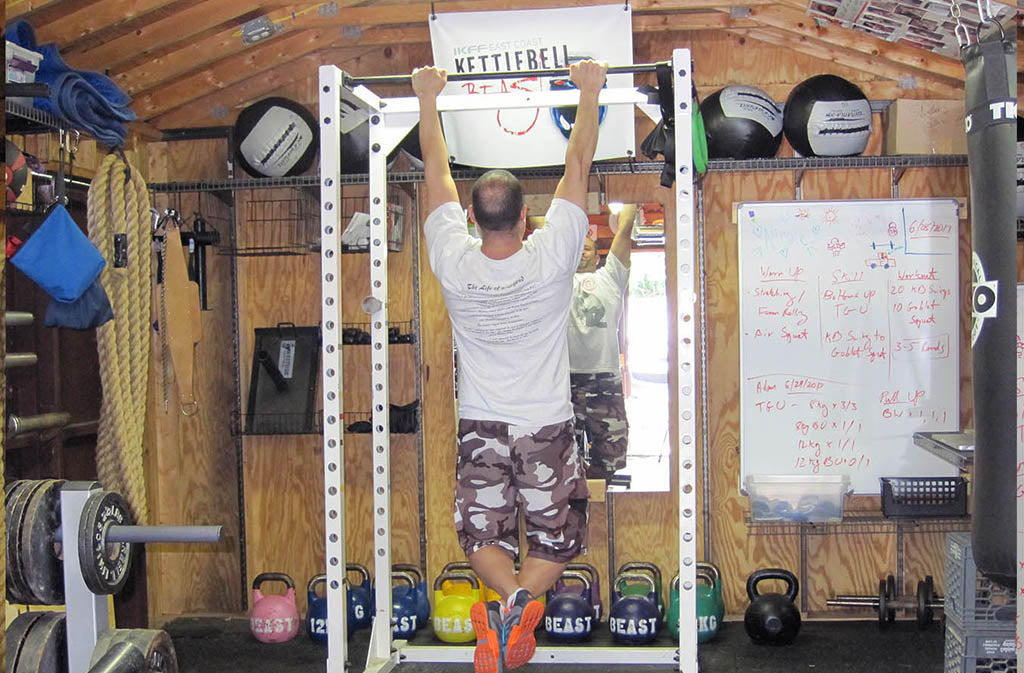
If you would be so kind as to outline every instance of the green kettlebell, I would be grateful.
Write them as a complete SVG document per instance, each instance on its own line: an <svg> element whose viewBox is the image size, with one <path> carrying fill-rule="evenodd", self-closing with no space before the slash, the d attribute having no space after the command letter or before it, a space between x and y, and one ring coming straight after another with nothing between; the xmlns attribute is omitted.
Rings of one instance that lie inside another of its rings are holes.
<svg viewBox="0 0 1024 673"><path fill-rule="evenodd" d="M698 640L701 643L708 642L716 636L724 616L724 603L721 591L721 575L716 565L709 563L697 563L696 576L699 581L696 586L696 613ZM678 573L672 580L668 613L666 619L669 631L674 639L678 641L679 635L679 578Z"/></svg>
<svg viewBox="0 0 1024 673"><path fill-rule="evenodd" d="M623 563L616 575L620 575L625 572L641 572L650 575L655 585L656 600L660 617L665 617L665 608L663 590L662 577L659 568L654 563L648 562L633 562ZM646 591L643 585L634 584L623 586L622 595L647 595Z"/></svg>

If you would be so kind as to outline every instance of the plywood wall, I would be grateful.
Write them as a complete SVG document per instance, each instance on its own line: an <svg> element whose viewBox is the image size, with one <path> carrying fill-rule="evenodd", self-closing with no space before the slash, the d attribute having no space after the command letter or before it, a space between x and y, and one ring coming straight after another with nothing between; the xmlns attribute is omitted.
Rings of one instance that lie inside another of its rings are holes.
<svg viewBox="0 0 1024 673"><path fill-rule="evenodd" d="M164 385L161 342L156 331L151 341L149 410L147 427L149 507L152 524L223 525L225 539L218 545L150 545L146 548L149 612L154 624L180 614L236 612L241 609L238 497L238 460L230 427L235 395L233 303L230 258L210 249L207 256L209 310L201 313L203 337L196 351L194 391L199 405L196 415L185 417L176 403L178 392L171 367ZM225 170L225 142L220 140L151 144L149 150L148 181L223 179ZM231 211L223 202L208 194L152 194L152 206L162 212L170 206L178 210L188 230L197 212L226 240L230 237ZM154 319L158 321L159 293L154 288Z"/></svg>
<svg viewBox="0 0 1024 673"><path fill-rule="evenodd" d="M245 436L243 440L247 566L248 582L261 572L285 572L303 586L312 576L325 571L323 527L324 508L322 436L314 435ZM320 256L313 254L293 256L239 257L239 330L243 401L247 399L255 329L290 322L302 327L320 324ZM346 561L372 566L372 462L370 434L344 433L346 489ZM391 441L393 522L392 553L395 562L420 564L417 443L415 434L393 434ZM397 188L388 199L403 204L405 234L402 249L389 255L389 323L401 323L413 320L413 293L414 247L412 243L412 199ZM343 350L343 400L346 426L370 410L370 345L344 345ZM342 321L369 331L368 319L359 302L370 294L369 253L341 254ZM391 399L394 404L408 404L416 399L415 345L394 343L389 350ZM254 203L271 199L283 201L309 197L300 190L250 190L238 193L239 238L256 225L245 218ZM368 212L365 186L343 188L342 220L345 225L353 212ZM318 230L318 199L309 215L314 236Z"/></svg>
<svg viewBox="0 0 1024 673"><path fill-rule="evenodd" d="M703 518L698 539L701 555L722 567L728 612L740 614L746 603L742 586L749 571L766 565L799 566L799 538L791 536L754 535L744 522L747 502L737 491L739 468L738 300L735 228L731 220L731 203L742 200L788 200L794 197L793 173L712 174L705 182L707 287L708 409L707 426L711 496L698 507L711 512L708 548L704 548ZM422 385L423 475L419 475L415 437L392 436L393 558L399 562L425 563L432 578L444 563L462 558L451 523L455 444L451 334L441 292L422 253L416 261L411 243L426 212L419 211L418 221L409 222L404 249L390 256L391 320L412 318L412 278L419 276L421 369L416 372L410 346L390 346L392 402L411 402L417 375ZM210 604L237 605L237 587L263 571L287 571L300 584L323 569L322 438L310 436L245 437L242 466L247 566L245 579L219 550L205 566L185 564L185 556L168 556L150 571L151 607L168 614L183 610L218 609L180 598L179 567L210 576L225 587ZM673 46L690 46L695 63L694 78L702 97L728 84L752 84L783 100L794 85L813 75L831 71L871 89L874 97L928 97L928 92L900 91L865 73L728 34L704 31L636 35L635 62L668 60ZM196 463L162 468L160 492L168 503L162 511L184 514L185 494L207 489L204 508L228 516L238 511L233 443L224 426L234 396L232 363L221 356L205 368L220 395L216 417L188 431L191 441L169 432L167 455L187 454ZM313 256L238 259L239 372L244 400L252 361L253 329L287 321L310 326L319 323L319 258ZM592 504L589 560L605 575L608 566L607 507L614 507L616 553L613 565L640 558L657 562L667 577L676 572L676 495L667 493L622 495L609 504ZM870 592L879 577L895 571L896 545L893 535L819 536L809 541L809 608L820 615L826 596L839 592ZM369 566L372 556L370 523L371 465L369 436L345 434L347 556ZM887 170L808 172L803 179L804 199L888 198L891 190ZM354 74L406 73L431 61L428 45L371 48L359 56L338 52L340 67ZM161 144L151 151L154 164L167 164L150 179L187 180L198 170L223 172L223 149L184 150ZM901 196L968 196L966 169L910 169L902 179ZM942 537L935 533L905 536L907 585L927 572L935 576L941 594ZM368 347L344 347L344 386L346 412L369 410ZM357 302L369 292L367 255L341 256L345 321L363 321ZM656 175L606 177L608 199L648 202L665 199ZM291 82L278 93L316 107L316 81L311 77ZM969 352L962 353L962 420L971 419ZM236 193L237 227L245 234L245 205L255 192ZM529 193L551 193L553 181L534 181L526 186ZM877 512L877 498L860 498L852 506ZM965 227L961 253L965 284L969 232ZM638 117L637 145L653 125ZM409 94L399 86L381 88L382 96ZM418 498L422 486L426 503L421 531ZM867 153L878 153L881 138L876 130ZM962 308L963 330L970 329L967 303ZM366 193L347 187L345 197L362 198ZM420 536L426 537L427 559L420 558ZM672 310L678 310L678 293L671 289ZM193 479L187 492L174 480ZM230 286L228 277L217 274L215 282Z"/></svg>

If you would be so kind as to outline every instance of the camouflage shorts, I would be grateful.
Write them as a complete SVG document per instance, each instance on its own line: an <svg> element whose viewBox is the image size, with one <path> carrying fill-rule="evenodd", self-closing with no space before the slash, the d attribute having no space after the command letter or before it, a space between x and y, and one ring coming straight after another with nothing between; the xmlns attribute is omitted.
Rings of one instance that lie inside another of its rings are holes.
<svg viewBox="0 0 1024 673"><path fill-rule="evenodd" d="M518 507L523 509L530 556L559 563L566 563L585 551L589 492L574 444L572 421L543 426L518 426L500 422L460 419L458 429L457 477L454 518L460 545L468 556L486 545L498 545L515 558L519 552Z"/></svg>
<svg viewBox="0 0 1024 673"><path fill-rule="evenodd" d="M617 470L625 467L628 444L628 425L623 394L621 374L614 373L594 373L590 374L571 374L571 390L575 419L575 430L578 449L587 467L587 477L597 479L608 479Z"/></svg>

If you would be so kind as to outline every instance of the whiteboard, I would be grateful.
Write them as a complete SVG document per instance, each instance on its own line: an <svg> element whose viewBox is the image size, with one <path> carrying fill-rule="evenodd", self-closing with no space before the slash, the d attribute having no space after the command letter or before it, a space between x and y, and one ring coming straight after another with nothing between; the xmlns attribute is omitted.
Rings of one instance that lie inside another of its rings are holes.
<svg viewBox="0 0 1024 673"><path fill-rule="evenodd" d="M952 476L954 466L912 444L914 431L959 431L958 211L955 199L918 199L821 202L745 203L738 205L741 413L741 485L748 475L849 475L855 493L880 493L879 477Z"/></svg>

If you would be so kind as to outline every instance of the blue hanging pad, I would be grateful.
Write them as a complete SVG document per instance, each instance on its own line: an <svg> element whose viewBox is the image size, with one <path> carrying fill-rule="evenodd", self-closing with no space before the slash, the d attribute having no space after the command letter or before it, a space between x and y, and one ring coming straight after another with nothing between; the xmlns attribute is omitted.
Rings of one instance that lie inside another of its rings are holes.
<svg viewBox="0 0 1024 673"><path fill-rule="evenodd" d="M54 299L61 302L72 302L78 299L98 277L106 263L102 255L74 221L63 205L58 204L12 258L11 263L33 280Z"/></svg>

